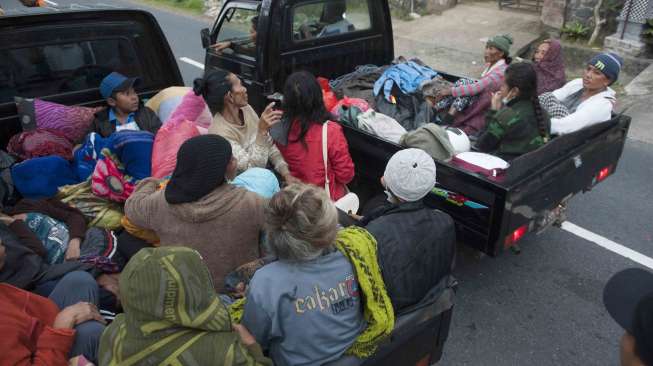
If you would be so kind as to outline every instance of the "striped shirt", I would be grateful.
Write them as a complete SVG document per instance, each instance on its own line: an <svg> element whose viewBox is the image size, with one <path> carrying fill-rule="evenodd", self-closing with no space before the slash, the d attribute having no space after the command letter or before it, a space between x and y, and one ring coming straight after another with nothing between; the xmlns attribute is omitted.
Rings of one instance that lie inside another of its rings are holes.
<svg viewBox="0 0 653 366"><path fill-rule="evenodd" d="M451 88L452 97L473 96L478 95L487 90L498 90L503 82L505 71L508 66L502 58L493 65L488 65L485 70L481 75L481 79L477 80L476 82Z"/></svg>

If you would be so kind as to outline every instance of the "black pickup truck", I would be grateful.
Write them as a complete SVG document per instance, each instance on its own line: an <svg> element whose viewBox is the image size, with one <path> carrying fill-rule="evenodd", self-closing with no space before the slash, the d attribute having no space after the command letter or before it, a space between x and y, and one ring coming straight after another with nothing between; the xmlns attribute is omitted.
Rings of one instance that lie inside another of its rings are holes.
<svg viewBox="0 0 653 366"><path fill-rule="evenodd" d="M266 96L281 90L286 77L294 71L302 69L330 79L352 72L356 66L365 64L386 65L394 59L392 26L388 2L384 0L343 0L346 6L345 17L350 26L334 34L316 34L329 6L337 2L325 0L226 0L212 28L201 31L202 42L206 49L205 72L216 69L228 70L240 76L247 85L251 104L260 111L266 103ZM447 162L437 161L437 184L427 202L451 215L456 223L458 240L491 256L497 255L507 248L518 248L517 244L524 235L541 230L565 218L559 207L577 193L587 191L615 172L626 138L630 123L630 117L619 115L611 120L566 136L556 138L543 147L511 162L511 166L499 180L466 171ZM356 179L350 188L364 198L381 192L378 182L390 157L402 147L351 127L343 126L356 167ZM255 48L246 54L230 51L217 52L208 45L234 39L248 39L250 26L249 20L258 15ZM456 80L458 76L445 74L445 79ZM312 35L310 27L319 27Z"/></svg>
<svg viewBox="0 0 653 366"><path fill-rule="evenodd" d="M24 11L0 17L0 148L5 148L9 139L23 129L13 97L37 98L68 105L98 106L105 103L99 93L98 86L103 77L115 70L127 75L138 75L143 79L138 91L141 99L147 99L166 87L183 84L183 80L168 43L155 18L145 11L107 9L79 10L43 8ZM345 356L329 366L379 365L431 365L440 359L449 330L453 308L455 280L448 276L432 289L423 301L397 316L394 331L373 357L363 360Z"/></svg>
<svg viewBox="0 0 653 366"><path fill-rule="evenodd" d="M158 24L152 15L144 11L105 9L78 11L42 8L16 15L0 16L0 148L4 148L11 136L23 130L13 97L36 97L63 104L93 106L104 104L98 89L101 79L111 71L140 76L144 80L137 91L143 100L170 86L184 84L173 54ZM347 0L347 19L354 25L339 34L322 33L319 23L326 0L226 0L213 28L202 31L201 38L207 49L205 71L220 68L234 72L243 79L248 88L252 104L260 111L268 95L281 90L286 77L297 69L306 69L331 79L350 72L358 65L369 64L383 65L390 63L394 57L390 11L386 0ZM426 201L449 214L455 219L458 240L493 256L516 244L523 235L547 226L551 222L555 208L577 193L588 190L614 172L622 152L630 122L628 116L616 116L612 120L575 133L555 139L540 149L515 160L501 179L492 179L466 171L448 163L437 161L438 183ZM412 312L399 317L390 344L381 348L378 355L365 364L386 365L429 365L439 360L448 333L451 313L452 282L447 282L433 300ZM402 147L361 131L345 126L345 132L356 167L357 176L351 188L364 198L381 192L379 179L389 158ZM247 54L224 52L219 54L207 46L219 41L248 38L251 19L258 15L255 47ZM308 38L304 25L308 25L308 31L323 34ZM344 360L340 365L360 363ZM447 75L452 81L457 76Z"/></svg>

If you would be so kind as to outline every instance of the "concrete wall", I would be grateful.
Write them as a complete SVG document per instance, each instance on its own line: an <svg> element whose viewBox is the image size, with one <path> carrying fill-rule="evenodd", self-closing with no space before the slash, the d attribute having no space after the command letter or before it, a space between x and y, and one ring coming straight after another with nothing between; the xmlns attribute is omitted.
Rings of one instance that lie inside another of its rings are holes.
<svg viewBox="0 0 653 366"><path fill-rule="evenodd" d="M559 29L565 24L570 24L577 21L592 28L593 24L593 9L599 0L544 0L541 18L543 24L549 27Z"/></svg>

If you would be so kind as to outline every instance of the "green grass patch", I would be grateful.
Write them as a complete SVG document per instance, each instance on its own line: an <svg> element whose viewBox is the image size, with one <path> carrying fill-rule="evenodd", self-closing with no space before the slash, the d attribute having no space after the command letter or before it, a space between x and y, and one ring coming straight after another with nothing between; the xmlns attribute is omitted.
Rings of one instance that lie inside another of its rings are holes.
<svg viewBox="0 0 653 366"><path fill-rule="evenodd" d="M148 2L154 4L162 4L166 6L172 7L184 10L198 14L200 14L203 12L204 0L145 0Z"/></svg>

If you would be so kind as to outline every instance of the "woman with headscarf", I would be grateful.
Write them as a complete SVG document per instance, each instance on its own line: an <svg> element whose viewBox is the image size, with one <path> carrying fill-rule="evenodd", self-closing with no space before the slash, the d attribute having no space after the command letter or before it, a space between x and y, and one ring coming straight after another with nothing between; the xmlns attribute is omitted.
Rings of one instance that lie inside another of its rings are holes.
<svg viewBox="0 0 653 366"><path fill-rule="evenodd" d="M224 291L224 276L240 265L260 258L259 239L263 224L264 199L257 194L231 184L227 181L235 177L237 162L232 156L231 144L223 137L209 134L188 139L179 149L176 166L171 178L167 184L153 178L142 180L125 204L125 214L133 224L145 229L152 229L158 236L163 247L183 244L199 251L212 274L217 291Z"/></svg>
<svg viewBox="0 0 653 366"><path fill-rule="evenodd" d="M260 117L248 103L248 96L246 88L235 74L223 71L213 71L202 77L194 80L194 93L203 97L215 118L209 128L209 134L221 135L231 144L233 155L237 163L237 175L252 167L266 168L269 162L273 166L275 171L280 174L287 183L296 181L290 174L287 164L269 135L269 131L272 126L279 122L283 113L273 109L273 102L267 106Z"/></svg>
<svg viewBox="0 0 653 366"><path fill-rule="evenodd" d="M436 109L443 110L449 109L443 119L444 124L459 128L469 135L477 135L485 126L484 115L490 105L490 93L498 91L503 82L505 70L512 61L510 54L510 48L514 39L508 34L493 36L487 41L484 54L485 68L479 80L461 79L450 87L442 88L433 99Z"/></svg>
<svg viewBox="0 0 653 366"><path fill-rule="evenodd" d="M120 289L124 313L117 316L101 337L99 364L108 366L141 364L158 365L272 365L271 361L263 356L260 346L242 325L232 325L228 311L215 292L211 276L199 253L193 249L178 247L146 248L138 252L130 261L121 274Z"/></svg>
<svg viewBox="0 0 653 366"><path fill-rule="evenodd" d="M551 92L563 86L566 82L565 68L561 45L559 41L555 39L548 39L539 44L533 57L534 67L537 74L537 96L547 92Z"/></svg>

